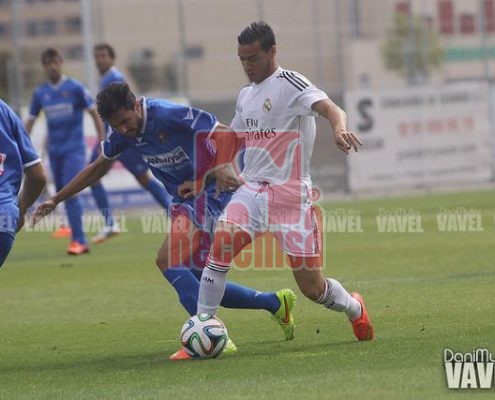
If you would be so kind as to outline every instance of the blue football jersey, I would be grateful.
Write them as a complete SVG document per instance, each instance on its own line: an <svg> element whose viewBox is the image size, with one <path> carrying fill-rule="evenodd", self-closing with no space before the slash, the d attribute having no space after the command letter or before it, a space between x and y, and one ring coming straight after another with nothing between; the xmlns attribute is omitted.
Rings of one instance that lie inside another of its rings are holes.
<svg viewBox="0 0 495 400"><path fill-rule="evenodd" d="M99 82L99 91L104 89L113 83L125 83L125 78L123 74L114 66L113 66L102 75ZM109 126L108 123L104 121L104 126L106 134L109 130Z"/></svg>
<svg viewBox="0 0 495 400"><path fill-rule="evenodd" d="M114 159L127 148L133 148L141 154L156 178L163 183L169 193L174 196L174 203L183 201L177 194L177 189L179 185L188 180L195 180L197 176L202 176L211 165L215 156L215 150L208 136L218 123L216 117L205 111L186 106L180 105L161 99L143 99L143 125L140 135L134 139L125 137L114 130L103 143L103 154L105 158ZM211 181L206 188L208 195L215 196L215 182Z"/></svg>
<svg viewBox="0 0 495 400"><path fill-rule="evenodd" d="M20 189L24 169L41 161L38 155L34 149L29 136L26 132L22 123L16 114L10 108L7 104L0 100L0 209L6 205L15 205L17 208L17 196Z"/></svg>
<svg viewBox="0 0 495 400"><path fill-rule="evenodd" d="M125 82L125 78L123 74L114 66L113 66L102 75L100 79L99 85L99 89L100 91L104 89L113 83L121 83Z"/></svg>
<svg viewBox="0 0 495 400"><path fill-rule="evenodd" d="M83 113L85 109L91 109L95 107L94 102L87 89L78 81L64 76L60 82L55 85L53 85L48 82L41 85L37 88L33 94L30 107L30 117L35 118L42 109L45 113L47 121L48 135L48 151L53 154L62 154L75 151L84 151L85 147L83 131Z"/></svg>

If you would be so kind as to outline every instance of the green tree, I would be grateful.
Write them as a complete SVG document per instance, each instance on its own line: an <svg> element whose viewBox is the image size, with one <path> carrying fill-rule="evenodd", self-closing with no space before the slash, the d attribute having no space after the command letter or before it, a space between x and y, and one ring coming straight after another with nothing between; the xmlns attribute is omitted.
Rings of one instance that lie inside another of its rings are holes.
<svg viewBox="0 0 495 400"><path fill-rule="evenodd" d="M443 50L440 44L438 35L426 22L421 16L413 15L410 16L403 13L395 13L393 19L393 25L387 32L385 42L381 49L382 58L387 69L400 73L406 80L408 84L415 85L426 81L431 70L440 67L443 55Z"/></svg>

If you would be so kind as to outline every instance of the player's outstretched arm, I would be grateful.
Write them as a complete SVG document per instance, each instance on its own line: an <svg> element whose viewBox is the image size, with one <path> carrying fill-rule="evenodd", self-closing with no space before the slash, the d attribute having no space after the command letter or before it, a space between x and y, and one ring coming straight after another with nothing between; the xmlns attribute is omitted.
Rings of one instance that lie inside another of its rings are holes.
<svg viewBox="0 0 495 400"><path fill-rule="evenodd" d="M347 130L347 116L345 112L332 101L330 99L320 100L312 105L312 109L324 117L329 121L334 133L335 142L338 148L347 154L352 147L357 153L358 149L358 146L362 145L361 140L353 133Z"/></svg>
<svg viewBox="0 0 495 400"><path fill-rule="evenodd" d="M22 188L18 198L19 214L19 220L17 228L18 232L24 224L24 217L28 208L30 207L43 191L46 185L47 179L46 173L42 163L40 162L25 169L24 174L24 179Z"/></svg>
<svg viewBox="0 0 495 400"><path fill-rule="evenodd" d="M47 215L53 211L59 203L73 196L82 190L89 186L91 186L101 179L111 168L113 161L107 159L100 155L95 161L87 166L77 175L63 188L50 199L42 203L35 212L32 223L33 226L46 215Z"/></svg>
<svg viewBox="0 0 495 400"><path fill-rule="evenodd" d="M99 116L96 110L97 109L90 109L88 111L92 118L94 123L98 138L99 142L105 140L105 130L103 122Z"/></svg>
<svg viewBox="0 0 495 400"><path fill-rule="evenodd" d="M35 122L35 118L30 117L25 121L24 125L26 132L30 135Z"/></svg>

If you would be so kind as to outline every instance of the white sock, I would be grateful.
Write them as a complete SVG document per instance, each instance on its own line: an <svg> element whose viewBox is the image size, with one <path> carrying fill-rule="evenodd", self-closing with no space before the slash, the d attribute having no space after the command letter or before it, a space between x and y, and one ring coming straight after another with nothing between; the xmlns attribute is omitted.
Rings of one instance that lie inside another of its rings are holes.
<svg viewBox="0 0 495 400"><path fill-rule="evenodd" d="M326 282L325 289L321 297L316 302L323 305L327 308L340 312L344 312L351 321L353 321L361 317L362 312L360 303L350 295L344 287L337 280L330 278L326 278L325 281Z"/></svg>
<svg viewBox="0 0 495 400"><path fill-rule="evenodd" d="M216 314L224 294L226 283L228 269L221 270L216 268L211 270L211 266L207 263L201 277L199 290L197 312L198 314L205 313L212 314L212 315Z"/></svg>

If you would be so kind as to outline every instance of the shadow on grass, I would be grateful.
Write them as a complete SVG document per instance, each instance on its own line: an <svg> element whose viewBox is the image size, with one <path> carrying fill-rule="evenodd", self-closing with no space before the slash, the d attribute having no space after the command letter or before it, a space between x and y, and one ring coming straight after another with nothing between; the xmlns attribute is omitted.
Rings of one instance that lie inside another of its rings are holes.
<svg viewBox="0 0 495 400"><path fill-rule="evenodd" d="M225 362L261 359L268 357L273 358L285 356L289 354L304 354L308 357L323 353L322 343L310 343L275 341L252 341L242 343L238 352L234 354L220 357L214 360L170 361L167 357L175 351L176 347L166 349L159 351L133 355L116 353L103 357L96 358L82 357L75 359L60 360L34 365L23 365L7 366L4 359L0 365L0 375L7 374L26 373L30 375L52 371L73 370L80 374L119 371L123 372L135 370L139 370L176 369L187 369L194 365L210 368L218 367L225 368ZM324 346L325 351L330 350L337 350L342 347L359 346L359 343L354 340L331 342Z"/></svg>

